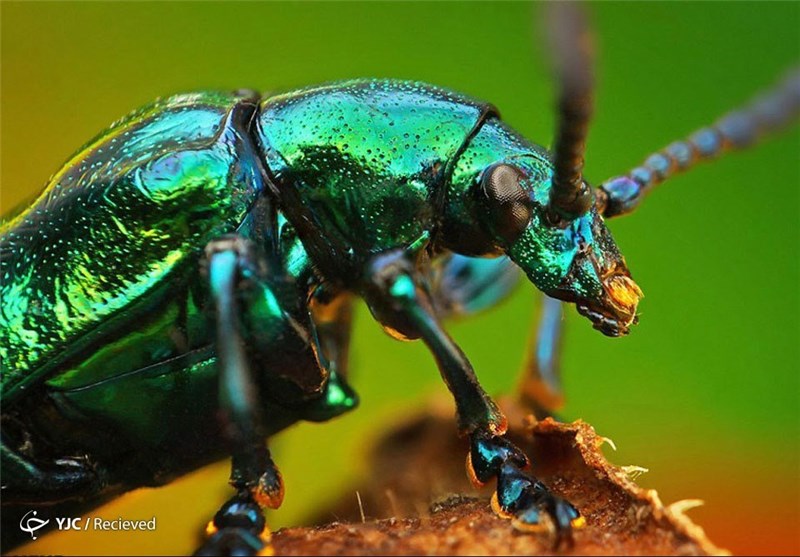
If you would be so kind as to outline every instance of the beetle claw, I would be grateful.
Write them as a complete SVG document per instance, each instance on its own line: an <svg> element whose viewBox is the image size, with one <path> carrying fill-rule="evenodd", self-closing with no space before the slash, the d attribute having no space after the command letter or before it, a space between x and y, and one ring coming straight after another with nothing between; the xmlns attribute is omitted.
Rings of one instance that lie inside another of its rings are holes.
<svg viewBox="0 0 800 557"><path fill-rule="evenodd" d="M585 520L574 506L563 498L554 495L540 482L534 479L512 465L504 465L498 475L497 491L492 500L492 507L499 516L510 519L513 527L524 532L551 532L555 537L554 544L557 548L562 544L572 545L572 531L585 525Z"/></svg>

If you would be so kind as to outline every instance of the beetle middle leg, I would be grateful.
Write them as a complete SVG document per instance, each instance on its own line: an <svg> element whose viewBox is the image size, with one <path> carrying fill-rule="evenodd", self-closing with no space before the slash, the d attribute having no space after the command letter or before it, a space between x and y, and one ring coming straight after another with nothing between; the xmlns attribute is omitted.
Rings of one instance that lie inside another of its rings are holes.
<svg viewBox="0 0 800 557"><path fill-rule="evenodd" d="M269 551L269 537L261 507L277 508L283 500L283 486L280 474L264 442L267 435L260 397L276 401L289 412L293 419L326 420L353 408L357 402L357 397L329 363L320 345L303 296L297 296L297 285L280 270L278 259L269 254L260 254L255 244L241 237L231 236L211 242L206 249L206 272L215 309L217 333L216 344L219 372L219 402L232 455L231 484L237 492L220 510L209 525L210 538L198 554L236 554Z"/></svg>
<svg viewBox="0 0 800 557"><path fill-rule="evenodd" d="M282 480L265 444L265 433L257 393L257 388L250 371L241 331L241 311L238 294L253 263L244 241L235 236L210 243L206 249L207 273L215 308L216 326L216 343L220 378L219 385L219 403L226 425L226 433L232 448L232 468L230 483L238 492L217 513L207 529L211 536L197 554L224 554L256 553L268 546L269 540L261 506L278 507L284 497Z"/></svg>
<svg viewBox="0 0 800 557"><path fill-rule="evenodd" d="M481 485L496 477L497 483L496 492L493 498L493 507L499 515L510 518L515 527L525 530L539 529L548 522L555 528L557 543L570 538L571 529L582 524L582 519L575 507L565 500L552 494L547 487L525 471L530 463L523 452L503 437L506 430L506 419L493 401L481 387L470 363L462 351L444 330L435 314L429 294L424 289L414 263L403 250L379 255L371 261L364 293L373 314L387 328L409 339L421 338L433 353L445 382L455 398L458 427L461 433L469 436L471 448L467 460L467 471L474 483Z"/></svg>

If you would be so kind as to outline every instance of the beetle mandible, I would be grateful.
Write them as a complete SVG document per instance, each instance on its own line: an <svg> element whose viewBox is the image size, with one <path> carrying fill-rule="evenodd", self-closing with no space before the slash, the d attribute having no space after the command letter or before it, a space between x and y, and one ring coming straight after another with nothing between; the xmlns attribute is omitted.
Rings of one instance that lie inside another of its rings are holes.
<svg viewBox="0 0 800 557"><path fill-rule="evenodd" d="M650 157L643 165L592 190L582 175L583 146L591 111L591 74L582 29L570 29L556 46L560 121L552 156L507 127L494 107L433 86L388 80L355 80L262 98L250 91L182 95L161 100L124 118L84 147L51 180L38 200L2 226L2 479L4 504L43 504L98 497L144 485L160 484L229 450L232 457L231 483L237 492L215 516L204 552L262 551L269 541L261 507L278 507L283 497L281 478L262 440L298 420L326 420L354 408L358 400L346 380L351 300L361 296L386 331L400 339L422 339L430 349L456 402L459 430L470 438L468 470L475 483L497 482L494 507L521 529L534 529L543 521L553 522L560 539L582 522L577 508L553 494L526 471L527 457L503 437L505 419L478 383L469 361L440 325L443 318L496 302L508 292L518 267L546 295L539 350L524 388L537 412L548 412L559 393L551 347L559 335L561 300L571 302L605 335L620 336L635 322L640 293L603 220L633 211L651 187L697 162L745 145L797 116L800 80L796 75L758 101ZM583 26L573 13L562 26Z"/></svg>

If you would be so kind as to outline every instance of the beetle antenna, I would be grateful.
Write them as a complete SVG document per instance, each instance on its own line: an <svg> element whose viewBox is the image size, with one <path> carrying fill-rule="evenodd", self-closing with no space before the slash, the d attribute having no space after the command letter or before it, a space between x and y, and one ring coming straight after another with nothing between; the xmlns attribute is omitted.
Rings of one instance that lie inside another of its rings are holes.
<svg viewBox="0 0 800 557"><path fill-rule="evenodd" d="M633 169L625 175L606 180L600 187L597 197L598 206L604 217L613 217L632 212L646 195L655 186L679 172L687 170L702 161L713 159L727 151L747 148L766 135L784 128L800 116L800 66L792 69L784 79L772 89L757 96L743 108L727 113L714 124L697 130L686 139L674 142L662 150L647 157L643 164Z"/></svg>
<svg viewBox="0 0 800 557"><path fill-rule="evenodd" d="M550 213L556 223L575 219L588 211L594 201L592 189L583 181L584 152L589 122L592 114L593 102L592 39L585 13L575 2L554 2L548 5L549 10L547 21L553 67L559 89L557 105L558 120L554 149L554 170L549 201Z"/></svg>

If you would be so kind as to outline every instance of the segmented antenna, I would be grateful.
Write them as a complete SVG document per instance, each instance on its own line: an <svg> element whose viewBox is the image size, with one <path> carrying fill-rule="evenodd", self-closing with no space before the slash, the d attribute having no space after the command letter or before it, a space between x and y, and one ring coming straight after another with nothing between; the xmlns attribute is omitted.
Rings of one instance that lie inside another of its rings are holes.
<svg viewBox="0 0 800 557"><path fill-rule="evenodd" d="M555 74L559 89L557 110L559 118L554 148L554 171L549 201L549 208L556 221L572 220L587 212L594 201L593 191L582 179L585 144L593 103L592 41L585 15L577 4L570 2L556 2L549 5L548 30Z"/></svg>
<svg viewBox="0 0 800 557"><path fill-rule="evenodd" d="M800 116L800 67L796 67L773 89L759 95L743 108L728 113L711 126L699 129L684 140L674 142L664 149L649 156L642 165L633 169L626 175L609 179L602 184L598 193L598 203L604 217L613 217L632 212L644 197L655 186L679 172L687 170L699 162L712 159L728 151L748 147L764 136L785 127Z"/></svg>

